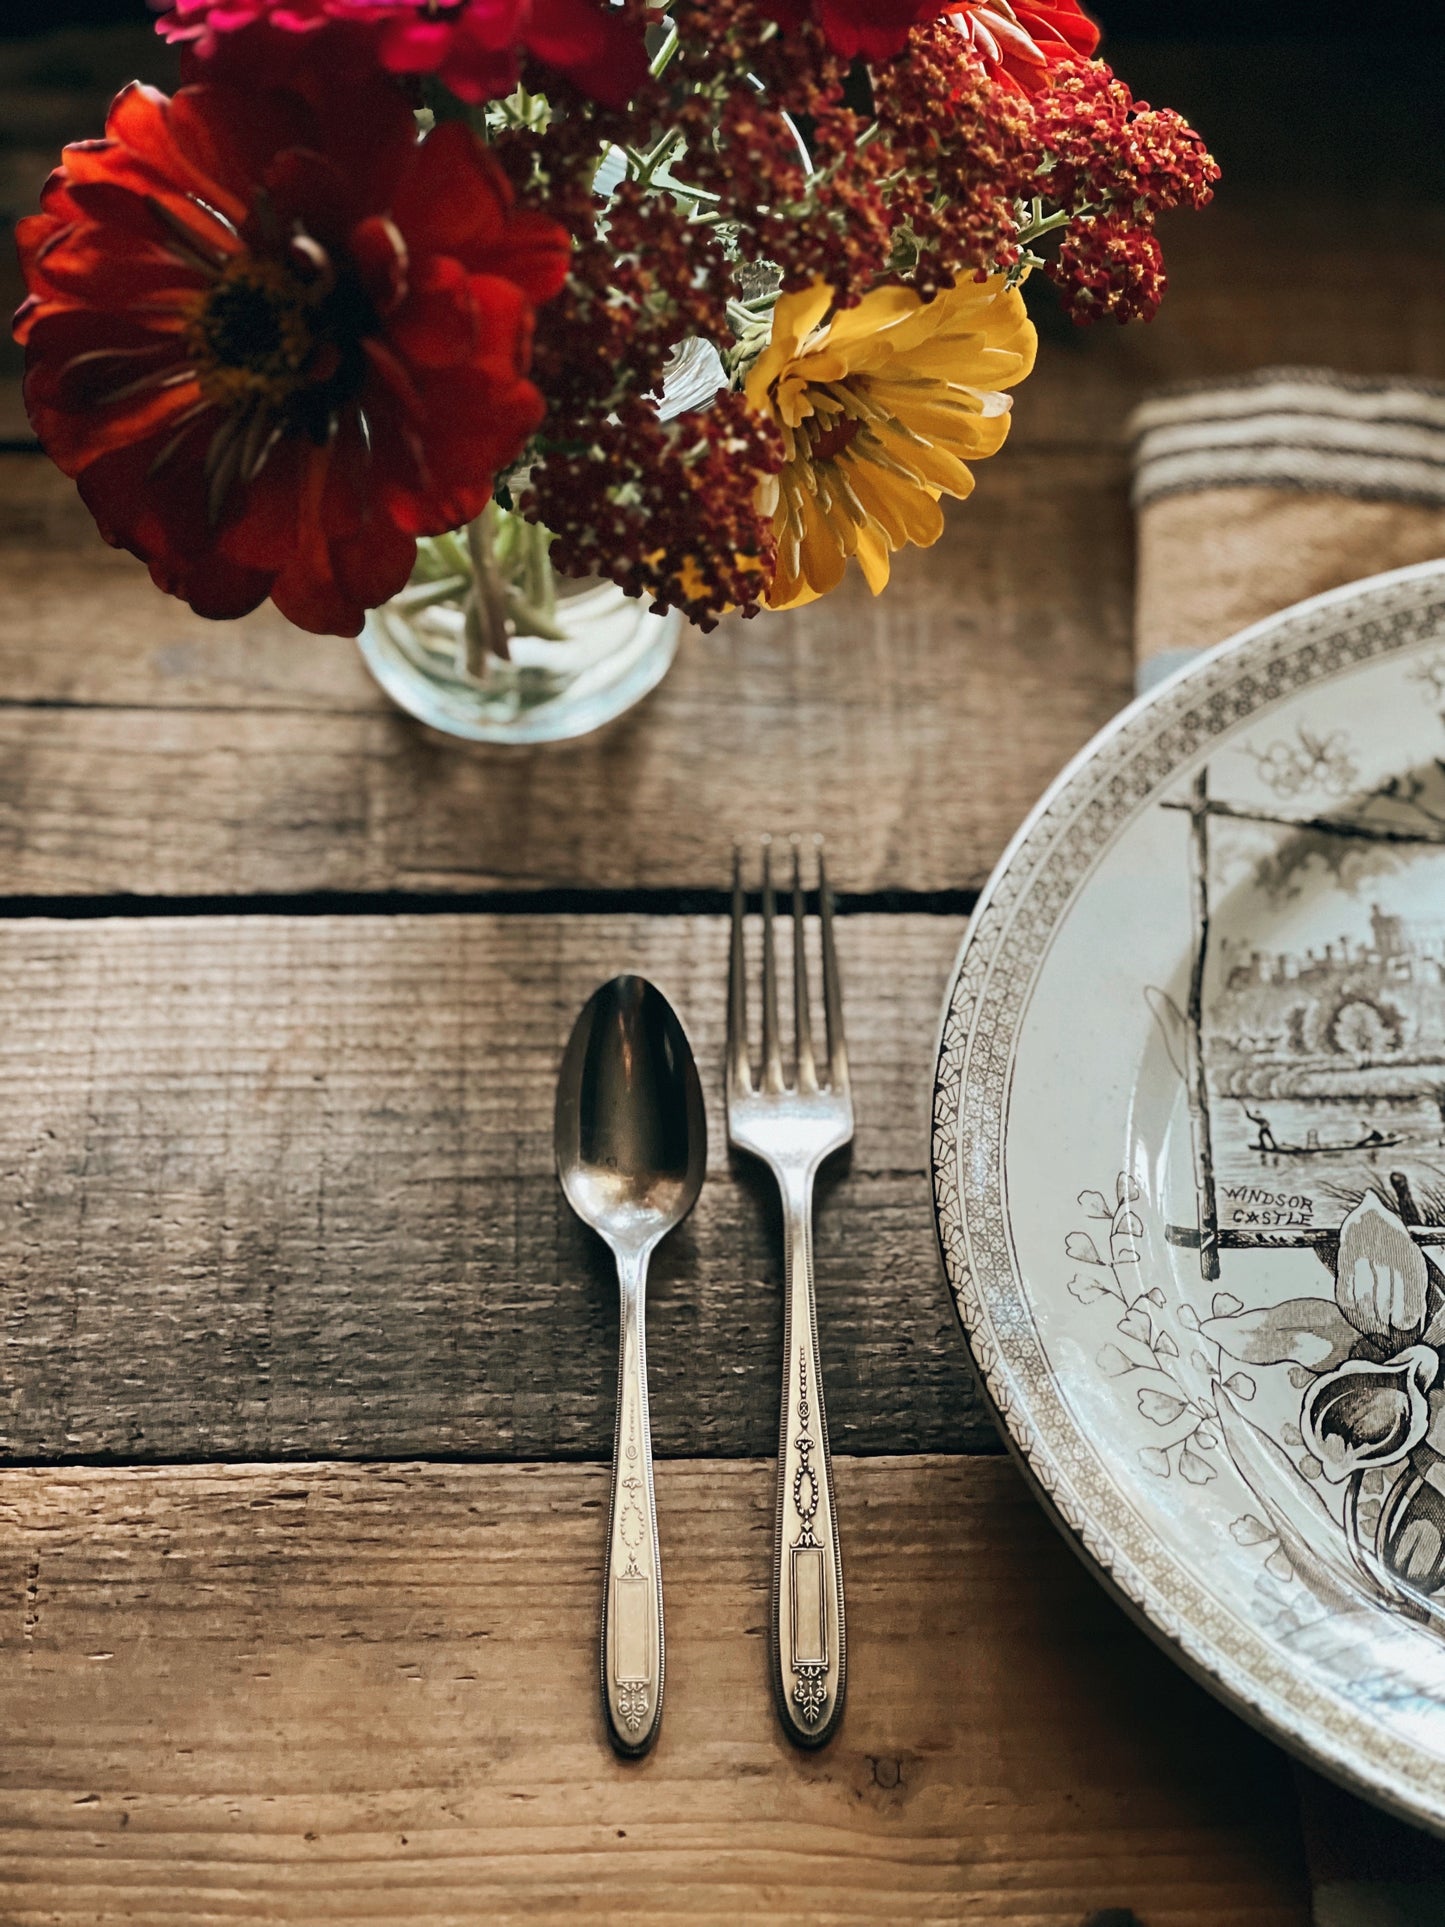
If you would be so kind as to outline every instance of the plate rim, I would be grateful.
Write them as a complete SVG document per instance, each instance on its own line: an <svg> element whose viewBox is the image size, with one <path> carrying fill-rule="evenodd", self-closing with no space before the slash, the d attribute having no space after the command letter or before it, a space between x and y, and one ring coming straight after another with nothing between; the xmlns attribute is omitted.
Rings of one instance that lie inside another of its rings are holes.
<svg viewBox="0 0 1445 1927"><path fill-rule="evenodd" d="M954 1103L947 1135L941 1129L950 1042L965 965L1022 853L1059 802L1107 750L1141 718L1196 682L1204 685L1221 664L1257 651L1265 656L1273 639L1336 608L1368 602L1418 583L1435 583L1445 592L1445 557L1370 575L1302 599L1249 625L1185 663L1112 716L1057 774L1016 830L981 888L947 977L936 1040L929 1118L929 1156L933 1226L939 1261L980 1393L1011 1458L1047 1517L1102 1588L1170 1659L1249 1725L1335 1782L1416 1826L1445 1838L1445 1762L1436 1792L1401 1773L1383 1777L1361 1762L1345 1737L1331 1734L1297 1707L1266 1703L1249 1675L1228 1666L1199 1629L1164 1625L1067 1514L1034 1458L1047 1453L1029 1440L995 1395L994 1371L980 1355L962 1298L944 1226L944 1184L958 1157L961 1104ZM988 998L985 992L960 1042L966 1047ZM1123 1557L1096 1525L1092 1537ZM961 1230L965 1211L961 1187L955 1187ZM1311 1670L1297 1662L1294 1670L1303 1677ZM1082 883L1068 892L1071 905Z"/></svg>

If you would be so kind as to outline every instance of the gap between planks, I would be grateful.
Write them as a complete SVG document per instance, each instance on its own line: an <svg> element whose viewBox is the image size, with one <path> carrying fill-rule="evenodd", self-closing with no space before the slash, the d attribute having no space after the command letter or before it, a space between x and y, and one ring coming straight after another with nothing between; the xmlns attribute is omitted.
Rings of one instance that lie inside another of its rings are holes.
<svg viewBox="0 0 1445 1927"><path fill-rule="evenodd" d="M326 891L234 897L219 895L181 897L116 894L104 896L0 897L0 922L51 918L80 921L119 917L285 917L435 915L720 916L729 914L732 893L725 889L592 890L540 888L534 891L430 892L383 890L364 892ZM968 889L936 892L884 891L833 894L834 910L841 917L905 914L958 918L972 914L979 892ZM808 893L808 915L816 915L816 892ZM749 899L749 915L757 910L756 892Z"/></svg>
<svg viewBox="0 0 1445 1927"><path fill-rule="evenodd" d="M26 921L0 924L0 1337L7 1361L0 1458L13 1462L314 1458L601 1458L611 1449L617 1294L606 1252L570 1215L554 1179L552 1133L555 1072L576 1011L600 980L627 968L656 980L685 1020L699 1059L709 1109L710 1175L695 1213L658 1253L648 1308L655 1439L663 1455L743 1457L774 1449L779 1387L782 1245L775 1186L727 1153L721 1090L729 926L723 917L409 916ZM964 925L957 917L862 916L839 923L839 943L858 1118L852 1161L825 1174L817 1230L820 1334L834 1448L856 1452L997 1450L938 1264L929 1182L930 1098L939 1009Z"/></svg>
<svg viewBox="0 0 1445 1927"><path fill-rule="evenodd" d="M40 459L0 456L0 760L0 892L13 899L307 895L318 892L709 891L726 882L732 837L793 830L826 834L845 890L881 900L973 892L1055 770L1128 698L1132 666L1130 523L1120 457L1086 452L1046 458L1005 455L935 549L900 557L891 593L875 600L859 581L846 584L826 608L690 633L666 682L636 712L589 739L532 750L447 743L391 707L346 639L302 637L269 608L233 624L207 623L154 589L140 564L101 543L66 479Z"/></svg>

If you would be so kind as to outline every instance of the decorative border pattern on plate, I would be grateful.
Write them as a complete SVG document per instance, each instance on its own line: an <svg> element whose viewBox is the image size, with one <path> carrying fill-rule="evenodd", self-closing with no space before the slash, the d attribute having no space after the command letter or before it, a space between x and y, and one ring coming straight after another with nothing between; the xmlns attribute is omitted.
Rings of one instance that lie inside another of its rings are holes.
<svg viewBox="0 0 1445 1927"><path fill-rule="evenodd" d="M1445 562L1392 572L1312 600L1258 625L1125 712L1066 770L1026 822L983 893L965 941L946 1004L935 1080L932 1154L936 1223L945 1271L981 1380L1016 1452L1060 1519L1119 1594L1216 1692L1325 1768L1423 1824L1445 1831L1445 1760L1360 1714L1294 1655L1276 1647L1211 1594L1152 1533L1084 1435L1062 1397L1034 1325L1026 1285L1017 1270L1005 1220L1003 1156L1010 1076L1018 1032L1048 943L1095 863L1130 818L1205 759L1218 736L1293 694L1369 662L1445 638Z"/></svg>

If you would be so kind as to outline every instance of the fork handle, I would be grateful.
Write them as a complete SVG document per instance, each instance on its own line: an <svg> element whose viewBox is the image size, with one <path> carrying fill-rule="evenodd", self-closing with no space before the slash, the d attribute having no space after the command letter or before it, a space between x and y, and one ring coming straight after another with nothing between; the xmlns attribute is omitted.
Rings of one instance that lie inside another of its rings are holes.
<svg viewBox="0 0 1445 1927"><path fill-rule="evenodd" d="M645 1294L646 1256L619 1253L620 1319L618 1395L604 1589L601 1647L602 1698L610 1737L619 1754L636 1757L648 1751L656 1739L661 1718L664 1669L662 1585L651 1447L645 1344Z"/></svg>
<svg viewBox="0 0 1445 1927"><path fill-rule="evenodd" d="M780 1173L784 1209L786 1266L783 1382L779 1439L772 1628L772 1671L778 1710L787 1735L800 1746L817 1748L832 1737L843 1714L846 1680L846 1646L842 1567L818 1348L812 1248L813 1172Z"/></svg>

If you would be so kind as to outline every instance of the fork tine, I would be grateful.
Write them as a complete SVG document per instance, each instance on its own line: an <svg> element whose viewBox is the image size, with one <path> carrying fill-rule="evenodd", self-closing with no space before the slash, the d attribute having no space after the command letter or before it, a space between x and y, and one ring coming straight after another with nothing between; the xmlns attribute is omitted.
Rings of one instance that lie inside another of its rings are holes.
<svg viewBox="0 0 1445 1927"><path fill-rule="evenodd" d="M775 901L771 862L772 838L763 838L762 906L763 928L763 1052L762 1087L765 1092L776 1093L784 1090L780 1043L777 976L774 934Z"/></svg>
<svg viewBox="0 0 1445 1927"><path fill-rule="evenodd" d="M747 1003L744 948L744 901L741 873L741 852L736 842L733 849L732 903L727 1034L727 1065L730 1090L739 1095L748 1095L752 1089L747 1032Z"/></svg>
<svg viewBox="0 0 1445 1927"><path fill-rule="evenodd" d="M819 1088L811 1036L807 958L805 939L805 905L801 872L800 839L794 835L792 840L793 955L796 1049L796 1080L799 1091L806 1094L816 1093Z"/></svg>
<svg viewBox="0 0 1445 1927"><path fill-rule="evenodd" d="M823 984L829 1064L829 1084L836 1093L847 1094L849 1087L849 1069L843 1022L841 994L833 921L833 905L826 875L823 839L816 839L818 865L823 967Z"/></svg>

